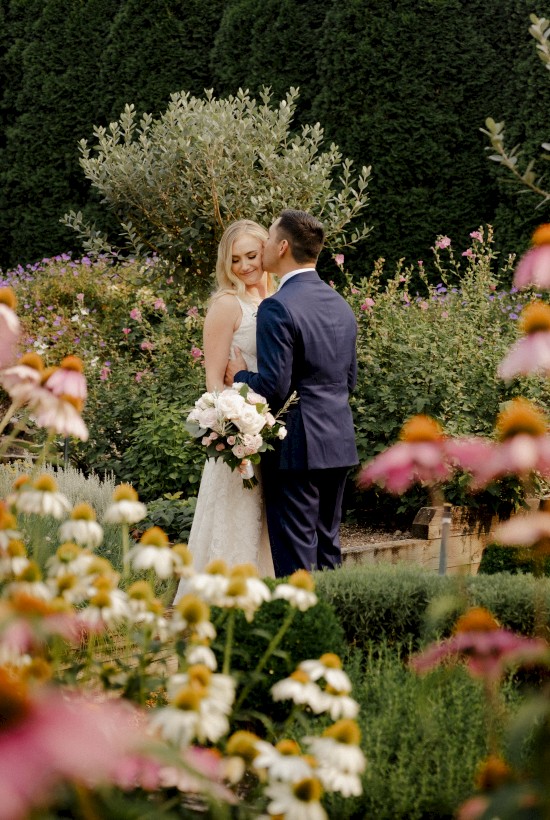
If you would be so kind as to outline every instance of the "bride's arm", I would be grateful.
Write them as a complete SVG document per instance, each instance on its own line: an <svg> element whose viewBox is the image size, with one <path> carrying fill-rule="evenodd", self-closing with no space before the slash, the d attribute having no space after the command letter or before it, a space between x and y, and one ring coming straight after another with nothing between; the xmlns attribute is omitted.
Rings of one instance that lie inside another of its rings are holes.
<svg viewBox="0 0 550 820"><path fill-rule="evenodd" d="M229 357L233 334L240 324L242 312L236 297L229 294L218 297L212 302L205 318L203 333L203 345L206 381L207 391L220 391L224 389L224 377Z"/></svg>

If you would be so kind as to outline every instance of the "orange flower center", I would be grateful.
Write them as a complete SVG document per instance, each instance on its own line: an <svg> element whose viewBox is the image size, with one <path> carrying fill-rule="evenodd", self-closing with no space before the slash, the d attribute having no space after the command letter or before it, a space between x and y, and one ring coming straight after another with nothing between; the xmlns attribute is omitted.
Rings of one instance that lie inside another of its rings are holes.
<svg viewBox="0 0 550 820"><path fill-rule="evenodd" d="M427 415L419 414L408 420L403 426L400 433L400 440L411 443L415 442L434 441L441 439L444 435L441 425L435 420Z"/></svg>
<svg viewBox="0 0 550 820"><path fill-rule="evenodd" d="M291 574L288 580L289 584L297 588L303 589L309 592L313 592L315 588L314 580L308 570L300 569Z"/></svg>
<svg viewBox="0 0 550 820"><path fill-rule="evenodd" d="M521 313L520 322L520 328L523 334L528 335L540 332L548 332L550 329L550 306L542 302L537 301L529 304L524 307Z"/></svg>
<svg viewBox="0 0 550 820"><path fill-rule="evenodd" d="M134 502L138 500L138 495L136 491L130 484L125 483L117 486L113 493L113 500L117 502L125 500Z"/></svg>
<svg viewBox="0 0 550 820"><path fill-rule="evenodd" d="M0 734L23 722L29 713L31 708L26 687L21 680L9 674L5 668L0 668Z"/></svg>
<svg viewBox="0 0 550 820"><path fill-rule="evenodd" d="M520 397L509 402L507 407L498 415L496 423L496 431L501 442L520 434L526 434L535 437L545 435L547 428L547 424L545 416L537 407L527 400Z"/></svg>
<svg viewBox="0 0 550 820"><path fill-rule="evenodd" d="M550 223L544 223L539 226L534 232L531 240L533 245L550 244Z"/></svg>
<svg viewBox="0 0 550 820"><path fill-rule="evenodd" d="M69 355L62 360L60 365L62 369L76 371L82 373L84 369L82 361L80 358L74 355Z"/></svg>
<svg viewBox="0 0 550 820"><path fill-rule="evenodd" d="M16 305L17 301L14 290L10 287L2 287L0 290L0 303L7 305L11 310L15 310Z"/></svg>
<svg viewBox="0 0 550 820"><path fill-rule="evenodd" d="M454 630L456 633L465 632L483 632L496 630L500 628L499 624L491 613L486 609L482 607L472 607L458 619Z"/></svg>

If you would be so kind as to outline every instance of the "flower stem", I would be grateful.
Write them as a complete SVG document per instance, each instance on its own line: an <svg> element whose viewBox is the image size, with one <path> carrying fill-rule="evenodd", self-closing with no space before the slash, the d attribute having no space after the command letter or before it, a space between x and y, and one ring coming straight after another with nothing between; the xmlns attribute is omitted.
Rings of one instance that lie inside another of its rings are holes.
<svg viewBox="0 0 550 820"><path fill-rule="evenodd" d="M121 535L122 539L122 555L123 573L122 575L123 581L128 581L130 571L129 558L129 524L124 522L122 525Z"/></svg>
<svg viewBox="0 0 550 820"><path fill-rule="evenodd" d="M262 672L272 654L277 648L292 622L296 613L296 608L290 607L289 611L278 632L274 635L265 651L256 668L255 673L250 677L248 682L241 692L239 697L235 705L235 711L237 711L244 701L255 684L257 676Z"/></svg>
<svg viewBox="0 0 550 820"><path fill-rule="evenodd" d="M227 628L227 633L224 651L223 674L228 675L230 674L230 666L232 649L234 636L235 616L235 609L232 609L229 613Z"/></svg>

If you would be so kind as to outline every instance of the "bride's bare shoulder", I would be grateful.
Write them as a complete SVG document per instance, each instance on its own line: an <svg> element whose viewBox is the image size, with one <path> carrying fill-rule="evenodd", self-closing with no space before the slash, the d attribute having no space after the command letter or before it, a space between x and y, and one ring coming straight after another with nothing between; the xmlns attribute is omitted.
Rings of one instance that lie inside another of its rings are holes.
<svg viewBox="0 0 550 820"><path fill-rule="evenodd" d="M214 297L211 301L206 314L206 321L209 323L216 322L214 323L226 322L233 325L237 319L241 316L242 310L236 295L229 293L224 293Z"/></svg>

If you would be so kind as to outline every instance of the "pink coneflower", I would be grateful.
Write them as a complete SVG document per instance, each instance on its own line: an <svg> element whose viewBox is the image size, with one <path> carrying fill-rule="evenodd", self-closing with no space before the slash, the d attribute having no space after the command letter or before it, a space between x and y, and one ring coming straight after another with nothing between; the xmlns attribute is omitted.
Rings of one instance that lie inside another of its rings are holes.
<svg viewBox="0 0 550 820"><path fill-rule="evenodd" d="M527 638L502 628L488 611L481 607L474 607L464 614L457 623L454 634L451 638L430 646L424 651L412 658L410 664L414 671L421 673L428 671L447 659L464 660L471 675L491 681L498 681L509 666L538 661L548 656L549 646L545 640Z"/></svg>
<svg viewBox="0 0 550 820"><path fill-rule="evenodd" d="M76 356L72 355L64 358L61 362L60 366L56 368L46 381L44 386L56 396L69 396L84 401L87 395L87 391L86 380L84 376L82 360Z"/></svg>
<svg viewBox="0 0 550 820"><path fill-rule="evenodd" d="M374 458L360 473L358 481L359 487L364 488L379 482L390 492L400 494L417 482L436 483L448 478L451 471L445 452L445 438L441 426L433 419L424 415L416 415L404 424L400 436L402 440Z"/></svg>
<svg viewBox="0 0 550 820"><path fill-rule="evenodd" d="M44 369L43 361L39 354L31 352L22 356L16 364L0 372L0 383L9 394L13 401L20 405L26 403L41 380L41 376Z"/></svg>
<svg viewBox="0 0 550 820"><path fill-rule="evenodd" d="M510 401L498 417L496 426L498 438L497 442L476 438L448 440L445 448L450 460L473 476L473 488L479 488L500 477L513 474L525 476L534 471L538 471L544 475L550 474L550 438L546 435L547 423L543 413L530 402L521 397Z"/></svg>
<svg viewBox="0 0 550 820"><path fill-rule="evenodd" d="M0 369L12 365L16 357L16 352L20 331L20 322L15 312L16 300L15 294L12 288L0 288Z"/></svg>
<svg viewBox="0 0 550 820"><path fill-rule="evenodd" d="M495 540L504 545L534 547L539 554L550 554L550 512L543 510L515 516L502 524L496 530L494 536Z"/></svg>
<svg viewBox="0 0 550 820"><path fill-rule="evenodd" d="M517 341L499 366L498 371L499 378L511 379L519 375L539 372L544 373L550 373L550 306L540 302L533 302L523 309L520 316L520 328L525 335Z"/></svg>
<svg viewBox="0 0 550 820"><path fill-rule="evenodd" d="M38 426L45 428L51 432L65 437L74 436L85 442L88 438L88 430L80 415L82 408L82 400L68 395L55 396L46 386L39 386L33 392L29 400L29 405L32 415ZM46 370L46 376L42 379L47 380L50 373Z"/></svg>
<svg viewBox="0 0 550 820"><path fill-rule="evenodd" d="M99 702L91 699L44 688L33 695L19 678L0 668L0 756L2 763L0 770L0 820L23 820L32 808L46 805L54 790L61 783L74 781L84 783L89 787L109 781L121 757L137 748L140 739L133 710L120 702L108 701Z"/></svg>
<svg viewBox="0 0 550 820"><path fill-rule="evenodd" d="M543 288L550 288L550 224L543 224L536 229L532 237L533 247L524 254L517 266L514 277L514 285L521 288L531 286Z"/></svg>

